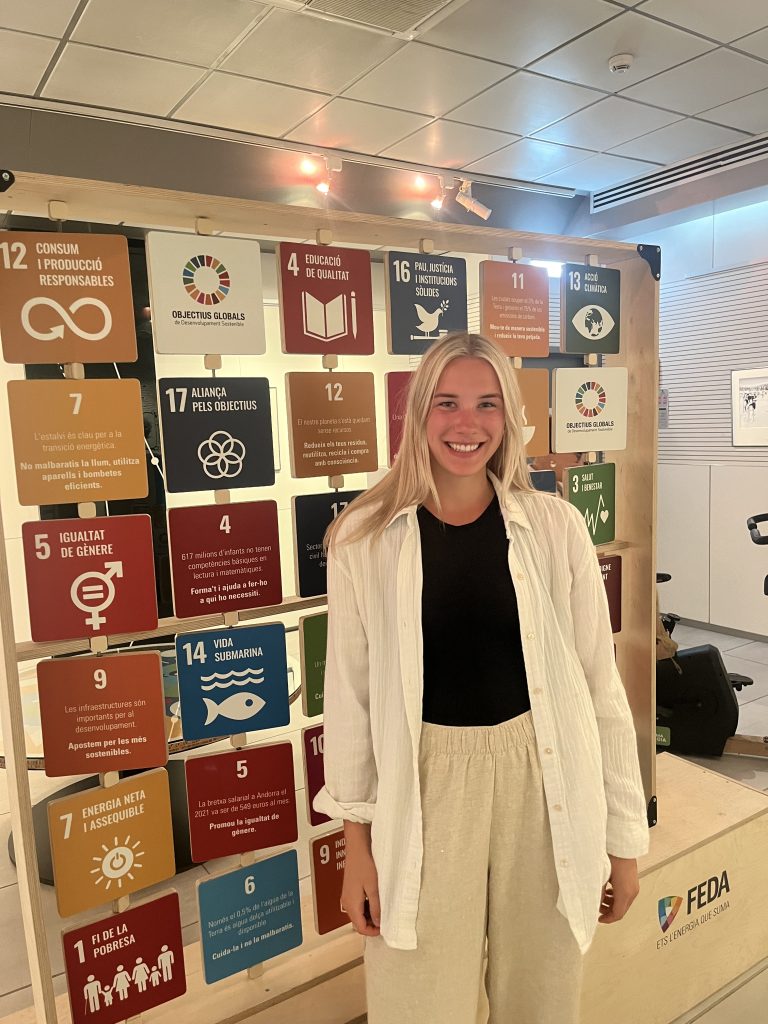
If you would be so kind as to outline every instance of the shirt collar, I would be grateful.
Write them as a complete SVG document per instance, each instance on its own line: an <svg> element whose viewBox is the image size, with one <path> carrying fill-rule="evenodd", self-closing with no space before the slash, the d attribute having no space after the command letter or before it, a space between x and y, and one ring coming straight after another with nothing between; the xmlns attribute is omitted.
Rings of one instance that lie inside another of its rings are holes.
<svg viewBox="0 0 768 1024"><path fill-rule="evenodd" d="M495 490L506 524L513 522L530 530L532 528L529 518L516 494L512 491L502 494L501 481L489 470L487 474ZM385 530L401 516L406 515L410 520L414 517L418 506L414 503L403 508L393 515L386 525Z"/></svg>

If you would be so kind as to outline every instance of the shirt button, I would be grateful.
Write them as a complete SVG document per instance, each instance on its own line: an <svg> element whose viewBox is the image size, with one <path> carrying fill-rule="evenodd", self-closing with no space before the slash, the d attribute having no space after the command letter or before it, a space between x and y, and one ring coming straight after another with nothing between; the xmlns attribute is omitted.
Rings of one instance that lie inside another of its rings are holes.
<svg viewBox="0 0 768 1024"><path fill-rule="evenodd" d="M551 754L553 753L553 749L550 747L546 747L545 749L545 753L547 754Z"/></svg>
<svg viewBox="0 0 768 1024"><path fill-rule="evenodd" d="M518 573L516 578L520 581L525 581L526 577L523 573Z"/></svg>
<svg viewBox="0 0 768 1024"><path fill-rule="evenodd" d="M569 862L567 859L564 858L560 860L560 865L564 867L568 866Z"/></svg>
<svg viewBox="0 0 768 1024"><path fill-rule="evenodd" d="M554 810L559 812L562 811L562 806L559 804L555 804L553 808Z"/></svg>
<svg viewBox="0 0 768 1024"><path fill-rule="evenodd" d="M539 695L543 692L541 687L537 687L533 689L533 693L537 695Z"/></svg>
<svg viewBox="0 0 768 1024"><path fill-rule="evenodd" d="M526 635L528 639L533 640L536 638L536 634L532 632L530 632Z"/></svg>

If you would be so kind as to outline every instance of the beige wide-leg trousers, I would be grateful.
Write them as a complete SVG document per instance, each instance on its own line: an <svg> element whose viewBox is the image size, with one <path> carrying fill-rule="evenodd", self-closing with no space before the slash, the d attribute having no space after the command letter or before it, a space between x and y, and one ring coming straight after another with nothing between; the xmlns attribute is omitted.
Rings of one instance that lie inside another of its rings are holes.
<svg viewBox="0 0 768 1024"><path fill-rule="evenodd" d="M534 729L530 712L496 726L452 727L423 723L420 750L424 851L416 931L417 950L391 949L380 936L365 939L365 966L369 1024L536 1024L577 1024L583 958L566 920L556 908L558 888Z"/></svg>

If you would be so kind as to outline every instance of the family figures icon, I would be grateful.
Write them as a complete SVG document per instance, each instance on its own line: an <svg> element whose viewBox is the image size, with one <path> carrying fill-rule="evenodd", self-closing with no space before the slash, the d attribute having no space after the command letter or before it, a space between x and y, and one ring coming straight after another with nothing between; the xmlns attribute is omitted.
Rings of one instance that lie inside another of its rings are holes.
<svg viewBox="0 0 768 1024"><path fill-rule="evenodd" d="M148 965L141 956L137 958L130 974L123 964L119 964L111 984L105 986L93 974L89 974L83 992L89 1013L97 1013L102 1007L102 997L105 1008L111 1006L116 995L121 1001L128 998L132 985L141 993L147 992L148 982L154 989L164 982L172 980L173 974L174 954L167 945L163 945L154 965Z"/></svg>

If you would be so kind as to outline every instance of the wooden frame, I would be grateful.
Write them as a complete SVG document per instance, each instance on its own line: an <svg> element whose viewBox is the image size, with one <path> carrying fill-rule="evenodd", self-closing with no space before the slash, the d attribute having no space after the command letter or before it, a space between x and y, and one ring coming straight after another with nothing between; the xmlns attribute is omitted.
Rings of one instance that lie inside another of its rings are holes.
<svg viewBox="0 0 768 1024"><path fill-rule="evenodd" d="M621 553L623 560L623 631L616 636L617 659L635 719L644 785L648 801L655 806L655 539L658 357L658 283L635 245L439 223L424 222L261 203L91 181L21 173L5 201L15 213L48 217L52 200L57 202L56 215L73 221L192 230L205 218L206 233L247 233L259 238L304 239L350 243L420 250L430 240L437 251L509 256L514 248L525 257L574 262L599 262L622 270L622 352L604 360L607 366L625 366L628 371L628 438L626 451L609 453L616 466L617 541L599 548L599 554ZM0 707L11 793L11 819L16 842L20 893L37 1020L49 1024L58 1020L40 900L22 724L17 661L87 648L86 642L17 645L13 628L5 544L0 552L0 608L2 612L2 650L8 686L0 689ZM335 965L324 954L317 966L324 977L353 965L349 957L350 944L341 933L326 945L347 951ZM211 1021L220 1019L216 989L208 1000L196 992L196 1004ZM283 606L261 612L274 614L320 603L289 598ZM182 620L185 628L220 624L222 616L208 616L200 620ZM304 968L298 969L296 990L312 986ZM156 632L140 636L158 636L173 629L177 620L164 620ZM229 1016L232 1021L254 1013L253 1000L248 1008ZM293 990L287 986L283 998L289 998Z"/></svg>

